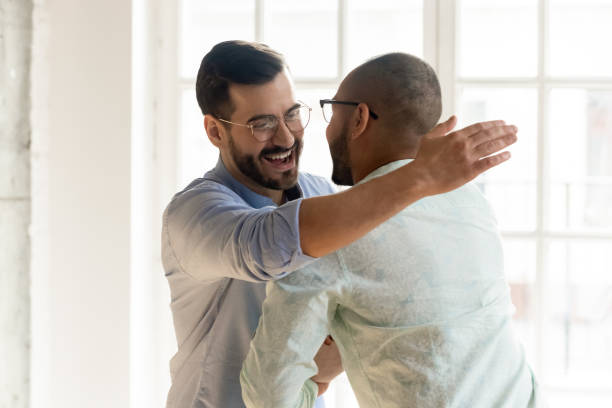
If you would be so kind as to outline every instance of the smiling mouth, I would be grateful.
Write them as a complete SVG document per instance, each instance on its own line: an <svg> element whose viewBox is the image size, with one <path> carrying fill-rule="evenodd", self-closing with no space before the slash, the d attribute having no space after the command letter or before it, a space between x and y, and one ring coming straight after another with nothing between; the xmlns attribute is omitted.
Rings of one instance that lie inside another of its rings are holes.
<svg viewBox="0 0 612 408"><path fill-rule="evenodd" d="M263 159L264 159L269 163L275 166L280 166L289 164L293 162L293 160L295 149L293 149L283 152L263 155Z"/></svg>

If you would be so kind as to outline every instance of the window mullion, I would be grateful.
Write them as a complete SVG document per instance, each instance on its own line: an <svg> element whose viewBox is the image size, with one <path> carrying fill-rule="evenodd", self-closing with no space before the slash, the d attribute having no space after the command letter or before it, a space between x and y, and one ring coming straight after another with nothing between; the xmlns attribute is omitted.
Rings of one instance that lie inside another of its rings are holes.
<svg viewBox="0 0 612 408"><path fill-rule="evenodd" d="M438 48L438 34L439 30L438 5L439 7L438 0L423 0L423 55L425 60L439 73Z"/></svg>
<svg viewBox="0 0 612 408"><path fill-rule="evenodd" d="M437 0L437 8L438 12L437 25L437 53L438 75L442 90L443 109L442 118L445 119L455 112L456 108L455 103L457 89L456 84L456 57L455 53L457 32L456 27L457 18L456 13L457 8L454 0Z"/></svg>
<svg viewBox="0 0 612 408"><path fill-rule="evenodd" d="M550 195L547 170L548 162L547 140L548 122L548 100L549 90L545 81L547 69L548 19L548 0L539 0L538 9L538 103L537 161L536 168L537 173L536 210L536 245L535 310L534 309L536 335L535 370L541 375L543 367L544 331L544 324L545 318L544 314L545 294L545 272L547 265L547 241L545 232L547 223L545 219Z"/></svg>
<svg viewBox="0 0 612 408"><path fill-rule="evenodd" d="M346 68L345 64L347 52L346 51L347 16L348 11L347 8L347 0L338 0L338 22L337 27L338 31L337 38L337 78L335 79L336 83L340 82L344 75Z"/></svg>
<svg viewBox="0 0 612 408"><path fill-rule="evenodd" d="M266 9L265 0L255 0L255 25L254 23L255 30L254 37L256 42L263 42L265 35L265 13Z"/></svg>

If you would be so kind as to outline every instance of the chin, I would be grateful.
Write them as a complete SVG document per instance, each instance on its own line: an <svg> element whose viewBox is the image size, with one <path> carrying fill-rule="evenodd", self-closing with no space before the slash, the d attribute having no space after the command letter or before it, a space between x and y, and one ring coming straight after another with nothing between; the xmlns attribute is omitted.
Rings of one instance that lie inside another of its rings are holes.
<svg viewBox="0 0 612 408"><path fill-rule="evenodd" d="M298 173L297 168L295 168L290 170L283 174L281 178L278 181L279 184L282 190L285 190L290 188L296 185L298 181Z"/></svg>

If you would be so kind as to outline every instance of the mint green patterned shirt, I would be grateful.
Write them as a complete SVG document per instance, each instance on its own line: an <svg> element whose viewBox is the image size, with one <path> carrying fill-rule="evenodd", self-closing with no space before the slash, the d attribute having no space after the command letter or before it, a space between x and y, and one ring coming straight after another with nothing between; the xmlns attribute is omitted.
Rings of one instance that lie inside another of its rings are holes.
<svg viewBox="0 0 612 408"><path fill-rule="evenodd" d="M452 192L423 199L410 206L356 242L301 269L280 280L268 283L262 316L241 373L242 394L247 407L283 408L312 407L317 393L317 386L310 378L318 372L313 358L327 335L331 334L340 349L343 365L361 407L425 407L514 408L539 406L536 382L512 327L511 316L514 311L503 269L503 252L495 218L488 203L476 186L469 184ZM407 163L403 160L383 166L366 177L362 182L389 172Z"/></svg>

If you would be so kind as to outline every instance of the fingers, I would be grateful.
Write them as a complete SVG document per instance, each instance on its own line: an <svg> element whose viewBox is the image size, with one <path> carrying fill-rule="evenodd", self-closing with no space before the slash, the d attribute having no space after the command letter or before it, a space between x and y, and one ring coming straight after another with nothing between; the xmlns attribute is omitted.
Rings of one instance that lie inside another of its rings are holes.
<svg viewBox="0 0 612 408"><path fill-rule="evenodd" d="M512 134L516 134L518 131L517 127L513 125L495 125L490 127L479 130L475 132L468 136L469 143L473 146L477 146L481 144L497 138Z"/></svg>
<svg viewBox="0 0 612 408"><path fill-rule="evenodd" d="M511 152L505 151L498 154L481 159L476 162L473 167L475 173L474 177L506 161L511 158Z"/></svg>
<svg viewBox="0 0 612 408"><path fill-rule="evenodd" d="M472 148L476 158L482 158L499 151L513 144L518 140L515 132L511 130L504 130L501 126L490 130L486 132L488 134L481 136L481 143Z"/></svg>
<svg viewBox="0 0 612 408"><path fill-rule="evenodd" d="M456 126L457 120L456 116L452 115L451 117L444 122L438 124L430 131L423 137L427 138L436 138L444 136L450 132Z"/></svg>
<svg viewBox="0 0 612 408"><path fill-rule="evenodd" d="M491 120L493 121L480 122L476 123L464 128L457 131L453 132L454 135L462 136L470 138L480 135L484 132L490 129L496 128L501 126L505 126L505 122L502 120Z"/></svg>

